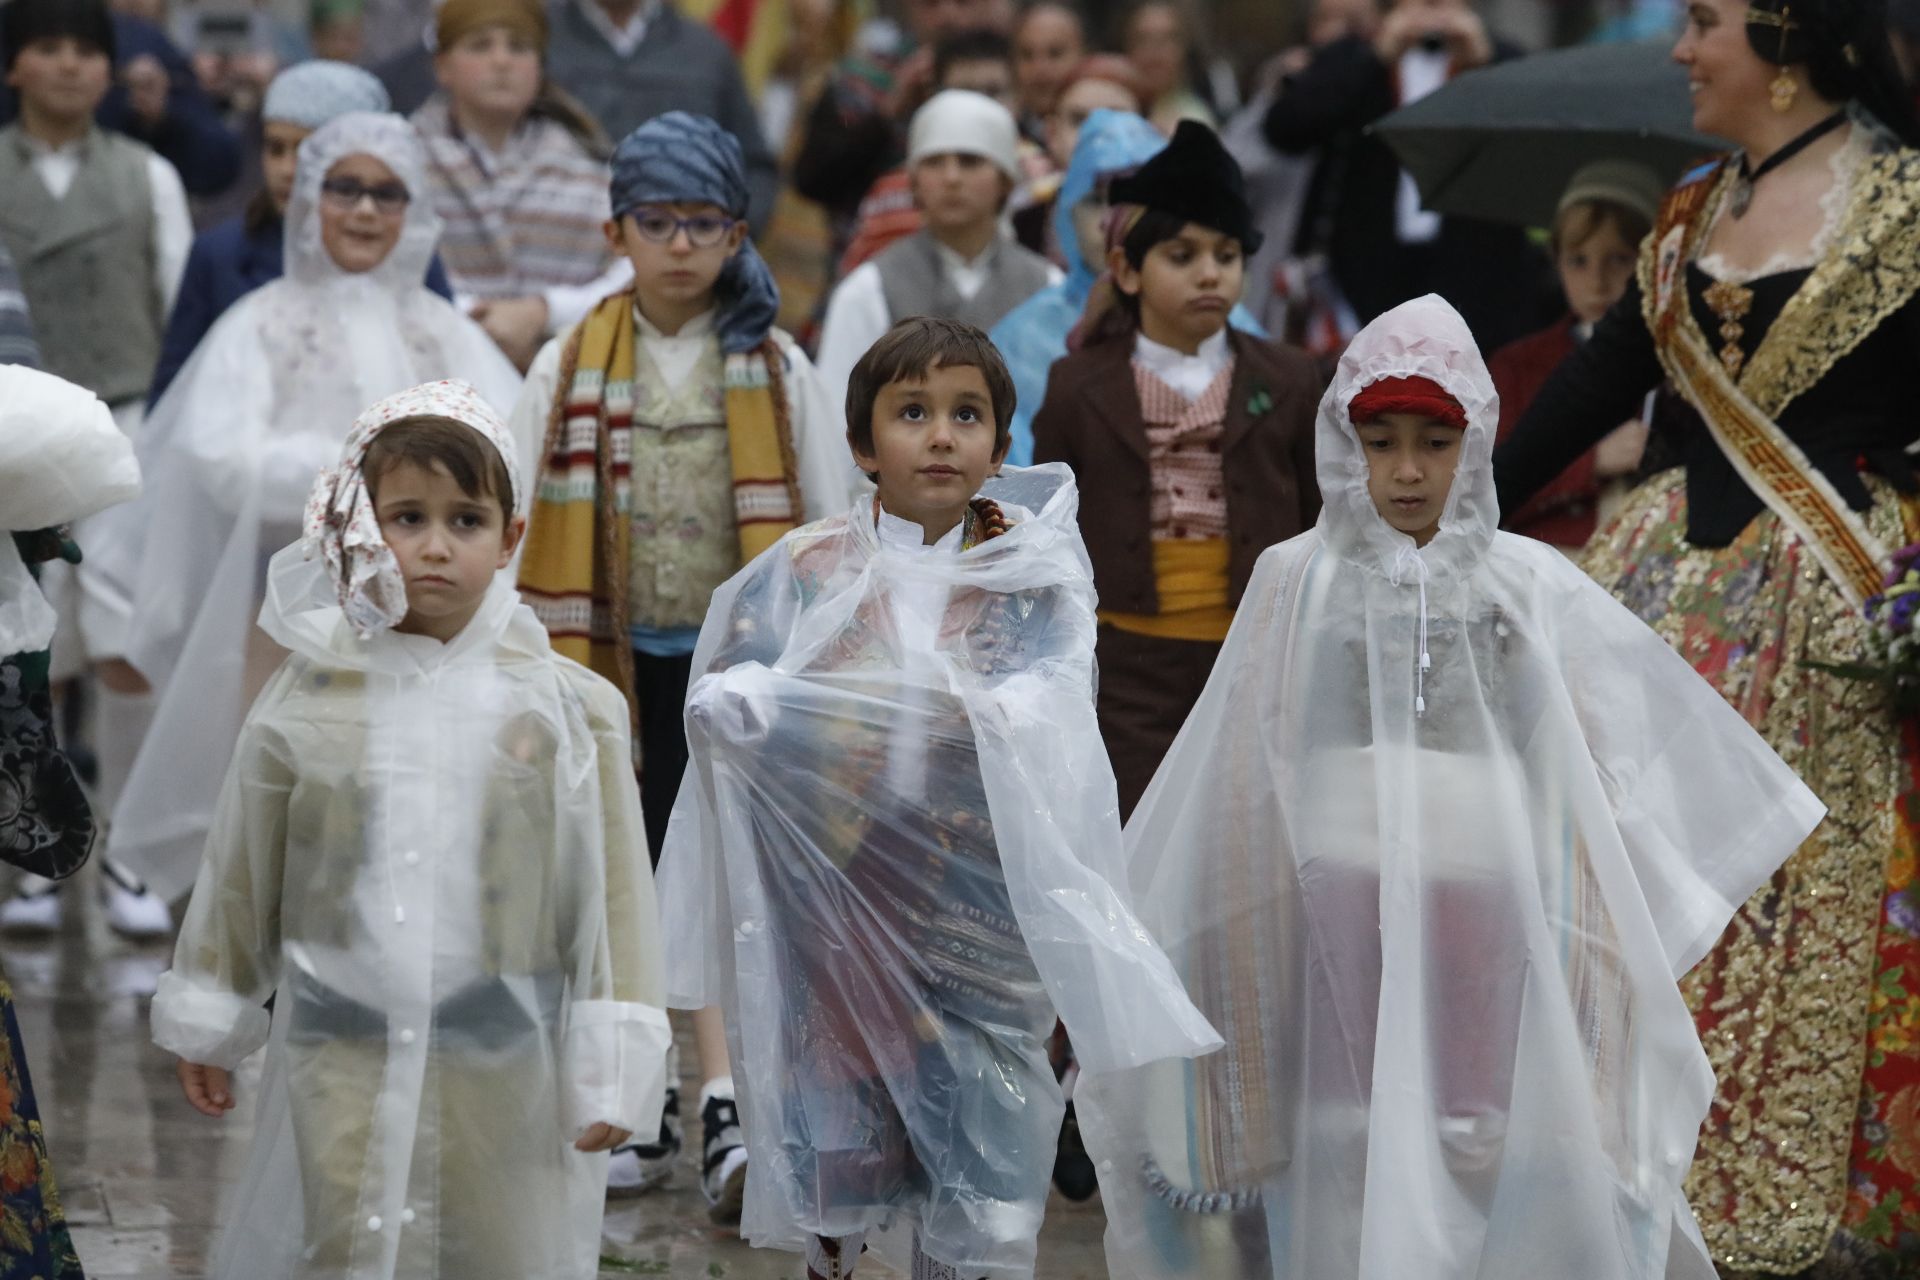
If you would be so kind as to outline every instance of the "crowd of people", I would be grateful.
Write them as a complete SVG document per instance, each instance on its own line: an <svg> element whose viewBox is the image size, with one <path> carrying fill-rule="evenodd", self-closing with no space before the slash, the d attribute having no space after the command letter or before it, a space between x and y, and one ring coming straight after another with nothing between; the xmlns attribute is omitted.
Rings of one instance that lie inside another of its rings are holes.
<svg viewBox="0 0 1920 1280"><path fill-rule="evenodd" d="M1920 743L1882 680L1860 679L1920 517L1901 379L1920 292L1920 147L1904 8L1872 0L1690 0L1674 47L1699 131L1731 145L1685 174L1593 154L1540 228L1432 210L1375 123L1519 50L1463 0L1313 0L1298 45L1251 69L1207 53L1200 8L1157 0L1095 15L1066 0L905 0L889 15L830 0L679 8L681 0L325 0L299 12L125 0L0 0L0 790L0 857L19 870L0 930L56 933L91 850L110 927L174 950L150 1011L189 1105L214 1121L247 1104L255 1138L212 1270L221 1277L590 1278L605 1196L647 1194L693 1164L713 1222L841 1280L871 1251L920 1280L1030 1279L1048 1192L1102 1198L1115 1277L1887 1279L1920 1274ZM0 1272L81 1278L2 982ZM667 1009L685 1010L699 1094L687 1099ZM264 1051L255 1097L234 1081Z"/></svg>

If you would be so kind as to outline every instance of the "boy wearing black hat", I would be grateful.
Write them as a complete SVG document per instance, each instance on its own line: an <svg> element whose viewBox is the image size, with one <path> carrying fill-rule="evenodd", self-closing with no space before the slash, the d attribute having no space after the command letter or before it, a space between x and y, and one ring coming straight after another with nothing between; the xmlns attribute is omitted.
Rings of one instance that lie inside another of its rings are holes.
<svg viewBox="0 0 1920 1280"><path fill-rule="evenodd" d="M1110 183L1108 278L1095 288L1067 356L1055 363L1033 425L1036 462L1065 461L1075 469L1082 495L1079 517L1102 606L1098 639L1100 728L1117 777L1123 817L1132 810L1205 684L1259 552L1310 527L1320 508L1312 461L1314 412L1323 382L1305 353L1228 329L1227 318L1241 291L1245 256L1260 247L1241 172L1212 130L1189 120L1137 173Z"/></svg>

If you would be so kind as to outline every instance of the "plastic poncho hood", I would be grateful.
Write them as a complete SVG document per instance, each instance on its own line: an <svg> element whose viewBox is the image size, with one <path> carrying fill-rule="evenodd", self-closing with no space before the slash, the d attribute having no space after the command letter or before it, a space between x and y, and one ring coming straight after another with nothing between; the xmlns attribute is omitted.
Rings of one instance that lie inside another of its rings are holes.
<svg viewBox="0 0 1920 1280"><path fill-rule="evenodd" d="M151 728L115 809L118 857L135 867L161 895L177 895L193 882L195 861L245 708L283 655L253 624L265 591L265 562L276 549L298 538L314 477L338 460L344 439L364 410L399 392L438 379L461 379L501 413L517 399L520 376L476 323L420 284L440 227L427 198L421 144L411 125L393 115L350 112L304 140L286 224L288 273L242 298L215 324L148 417L137 447L149 483L141 501L107 516L82 571L83 587L126 602L126 657L156 687L157 703ZM396 247L374 270L353 274L336 264L321 241L319 185L334 164L355 153L379 158L412 192ZM522 440L516 446L523 467L534 445Z"/></svg>
<svg viewBox="0 0 1920 1280"><path fill-rule="evenodd" d="M1129 883L1143 918L1228 1046L1219 1054L1086 1080L1075 1101L1108 1207L1108 1263L1115 1280L1310 1276L1317 1280L1526 1280L1547 1274L1613 1280L1714 1275L1681 1188L1714 1083L1677 981L1821 818L1822 805L1727 703L1657 636L1550 547L1498 531L1489 461L1495 399L1465 326L1437 299L1421 299L1386 314L1355 339L1323 404L1317 441L1324 508L1317 528L1263 553L1205 691L1126 828ZM1422 549L1374 512L1348 404L1372 381L1409 374L1434 380L1465 408L1469 426L1438 534Z"/></svg>
<svg viewBox="0 0 1920 1280"><path fill-rule="evenodd" d="M1119 885L1117 797L1093 713L1093 592L1070 470L1056 465L1007 472L984 488L1012 522L1008 532L971 546L922 547L919 529L876 512L873 501L791 533L717 592L695 656L686 718L693 760L672 819L661 867L673 1003L727 1009L750 1159L742 1233L756 1245L799 1249L810 1235L843 1236L893 1226L965 1276L1029 1277L1064 1103L1043 1049L1057 1009L1088 1073L1209 1050L1217 1040L1189 1003Z"/></svg>

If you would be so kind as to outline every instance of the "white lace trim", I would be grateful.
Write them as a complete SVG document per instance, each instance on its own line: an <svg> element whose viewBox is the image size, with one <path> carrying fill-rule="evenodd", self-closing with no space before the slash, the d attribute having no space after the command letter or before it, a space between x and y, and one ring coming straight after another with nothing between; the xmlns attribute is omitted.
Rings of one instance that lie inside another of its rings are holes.
<svg viewBox="0 0 1920 1280"><path fill-rule="evenodd" d="M1856 121L1849 126L1847 142L1829 157L1832 182L1819 200L1823 221L1815 236L1804 249L1779 251L1755 268L1736 268L1719 253L1700 254L1695 265L1717 281L1744 285L1763 277L1810 268L1822 259L1837 236L1848 206L1853 180L1863 162L1873 153L1875 138L1873 132ZM1728 202L1723 202L1703 243L1710 240L1726 210Z"/></svg>

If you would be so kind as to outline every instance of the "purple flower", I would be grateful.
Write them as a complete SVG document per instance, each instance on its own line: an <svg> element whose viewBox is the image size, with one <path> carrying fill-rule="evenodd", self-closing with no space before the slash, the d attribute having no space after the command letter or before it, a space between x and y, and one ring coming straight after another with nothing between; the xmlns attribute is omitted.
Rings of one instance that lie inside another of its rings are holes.
<svg viewBox="0 0 1920 1280"><path fill-rule="evenodd" d="M1889 625L1894 632L1904 634L1910 630L1915 610L1920 608L1920 594L1910 593L1901 596L1893 603L1889 619Z"/></svg>
<svg viewBox="0 0 1920 1280"><path fill-rule="evenodd" d="M1920 560L1920 543L1905 545L1892 554L1892 563L1896 569L1903 571L1913 568Z"/></svg>

